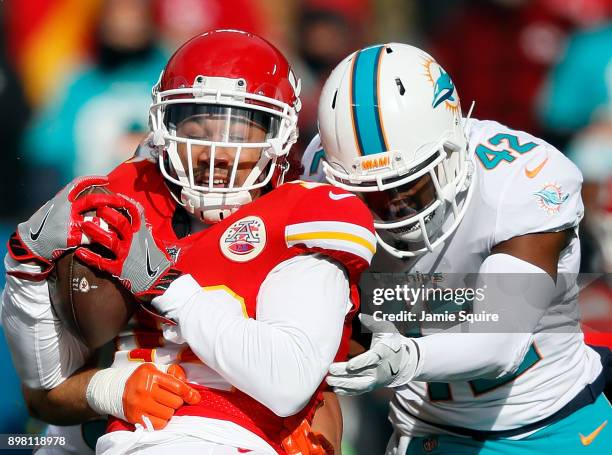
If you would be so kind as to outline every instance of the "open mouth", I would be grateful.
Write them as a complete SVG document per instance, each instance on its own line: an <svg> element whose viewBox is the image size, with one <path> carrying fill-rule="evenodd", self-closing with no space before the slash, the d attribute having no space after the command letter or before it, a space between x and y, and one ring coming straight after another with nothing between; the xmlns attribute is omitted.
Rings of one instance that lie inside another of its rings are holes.
<svg viewBox="0 0 612 455"><path fill-rule="evenodd" d="M229 182L229 177L227 173L218 173L213 175L212 186L214 188L226 188ZM204 173L203 175L197 176L195 180L197 185L204 187L209 187L210 183L210 177L208 173Z"/></svg>
<svg viewBox="0 0 612 455"><path fill-rule="evenodd" d="M215 178L213 181L213 187L225 187L227 184L227 180L223 178Z"/></svg>

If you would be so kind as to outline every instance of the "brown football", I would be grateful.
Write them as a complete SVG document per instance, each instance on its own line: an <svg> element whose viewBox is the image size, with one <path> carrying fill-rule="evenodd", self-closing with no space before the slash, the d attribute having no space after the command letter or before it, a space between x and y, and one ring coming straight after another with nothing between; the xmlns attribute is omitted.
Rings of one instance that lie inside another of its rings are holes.
<svg viewBox="0 0 612 455"><path fill-rule="evenodd" d="M84 264L71 252L56 261L56 267L48 279L51 302L55 312L71 333L79 338L88 346L95 349L100 347L113 339L126 324L134 311L135 303L133 296L114 278L107 273L96 270Z"/></svg>
<svg viewBox="0 0 612 455"><path fill-rule="evenodd" d="M118 280L107 273L91 268L79 260L72 250L56 261L56 266L48 278L50 298L53 309L59 318L71 333L80 339L88 346L95 349L100 347L113 339L126 324L133 313L136 303L132 294L123 287ZM107 191L98 186L94 191Z"/></svg>

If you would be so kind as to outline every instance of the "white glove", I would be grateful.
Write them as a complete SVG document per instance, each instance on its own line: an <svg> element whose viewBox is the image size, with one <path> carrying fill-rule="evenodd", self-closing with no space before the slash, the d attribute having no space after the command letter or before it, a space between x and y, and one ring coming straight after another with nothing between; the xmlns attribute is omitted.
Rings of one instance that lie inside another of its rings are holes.
<svg viewBox="0 0 612 455"><path fill-rule="evenodd" d="M379 387L398 387L407 384L415 375L418 367L419 355L417 344L409 338L402 336L393 324L387 321L375 321L373 316L363 314L359 316L362 325L374 333L371 345L369 350L347 362L334 363L330 366L327 381L337 395L357 395L369 392Z"/></svg>

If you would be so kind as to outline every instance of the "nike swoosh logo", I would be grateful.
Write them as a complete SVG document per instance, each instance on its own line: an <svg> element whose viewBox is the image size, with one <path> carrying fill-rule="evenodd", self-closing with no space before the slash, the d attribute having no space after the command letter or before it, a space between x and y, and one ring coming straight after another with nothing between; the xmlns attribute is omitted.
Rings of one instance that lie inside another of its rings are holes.
<svg viewBox="0 0 612 455"><path fill-rule="evenodd" d="M607 424L608 421L606 419L600 426L587 436L585 436L580 433L579 434L580 439L583 446L587 446L591 444L600 433Z"/></svg>
<svg viewBox="0 0 612 455"><path fill-rule="evenodd" d="M548 161L548 156L545 160L536 167L534 169L530 170L525 167L525 175L529 178L535 178L546 164Z"/></svg>
<svg viewBox="0 0 612 455"><path fill-rule="evenodd" d="M47 211L39 227L36 232L32 232L31 227L29 231L31 240L36 241L41 233L43 228L50 213L54 206L54 204L51 204L51 205Z"/></svg>
<svg viewBox="0 0 612 455"><path fill-rule="evenodd" d="M340 200L351 197L356 197L356 195L354 194L349 193L341 194L336 194L331 191L329 191L329 195L330 199L338 201L339 200Z"/></svg>
<svg viewBox="0 0 612 455"><path fill-rule="evenodd" d="M398 374L399 370L399 369L394 372L391 364L389 362L389 367L391 375L394 376Z"/></svg>
<svg viewBox="0 0 612 455"><path fill-rule="evenodd" d="M145 240L146 248L146 265L147 273L149 277L154 278L157 274L159 270L159 265L158 267L154 269L151 267L150 260L150 256L148 242L149 241Z"/></svg>

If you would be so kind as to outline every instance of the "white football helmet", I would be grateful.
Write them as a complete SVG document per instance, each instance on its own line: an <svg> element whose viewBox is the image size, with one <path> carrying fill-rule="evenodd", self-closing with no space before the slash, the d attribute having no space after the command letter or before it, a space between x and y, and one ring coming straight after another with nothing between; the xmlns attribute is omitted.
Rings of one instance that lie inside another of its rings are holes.
<svg viewBox="0 0 612 455"><path fill-rule="evenodd" d="M273 45L253 34L235 30L215 30L195 37L179 48L169 60L157 84L153 89L153 102L150 109L150 123L153 134L153 143L159 150L159 164L162 175L175 187L180 189L180 197L176 199L187 211L208 224L220 221L251 201L250 191L280 183L286 167L286 155L297 138L297 125L300 85L286 59ZM243 182L236 178L245 166L244 155L257 153ZM200 163L196 162L197 157L203 157Z"/></svg>
<svg viewBox="0 0 612 455"><path fill-rule="evenodd" d="M415 47L404 44L392 43L363 48L344 59L334 70L324 85L319 106L319 131L325 153L324 172L329 183L350 191L360 193L374 215L379 244L396 257L409 257L431 251L455 230L465 212L471 193L472 160L468 155L459 97L450 77L430 55Z"/></svg>

